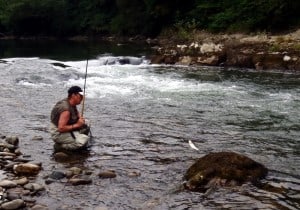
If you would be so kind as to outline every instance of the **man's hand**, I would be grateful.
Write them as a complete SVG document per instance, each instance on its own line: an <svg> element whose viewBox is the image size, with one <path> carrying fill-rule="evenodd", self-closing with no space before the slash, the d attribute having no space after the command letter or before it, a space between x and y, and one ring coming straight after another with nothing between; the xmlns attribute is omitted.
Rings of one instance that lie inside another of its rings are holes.
<svg viewBox="0 0 300 210"><path fill-rule="evenodd" d="M84 117L80 117L76 123L77 124L79 128L83 126L85 124L85 120Z"/></svg>

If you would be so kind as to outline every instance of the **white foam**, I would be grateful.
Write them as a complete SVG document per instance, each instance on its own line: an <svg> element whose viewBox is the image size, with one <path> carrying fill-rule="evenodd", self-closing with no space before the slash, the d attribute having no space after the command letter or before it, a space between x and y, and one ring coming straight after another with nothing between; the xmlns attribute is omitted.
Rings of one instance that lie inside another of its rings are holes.
<svg viewBox="0 0 300 210"><path fill-rule="evenodd" d="M223 91L224 87L220 84L204 83L194 80L189 80L174 78L170 76L163 75L149 72L153 67L150 65L99 65L99 60L91 60L88 64L87 89L89 93L89 97L94 97L112 94L128 95L145 93L145 91L170 92L192 92L219 91ZM63 64L72 66L76 72L85 73L86 61L82 61L78 62L66 62ZM79 80L72 79L68 81L68 85L77 85L82 86L84 83L84 78L80 78Z"/></svg>
<svg viewBox="0 0 300 210"><path fill-rule="evenodd" d="M65 83L66 87L77 85L83 87L84 83L84 75L87 69L86 92L88 97L105 97L111 95L127 96L136 94L139 97L150 97L152 92L160 93L175 92L196 92L225 91L226 88L220 83L204 83L194 80L183 79L176 74L156 74L154 69L159 68L159 65L150 65L146 63L138 65L122 65L118 64L110 65L104 65L100 58L96 59L88 60L88 67L86 60L82 61L70 61L64 62L47 59L39 59L39 62L52 64L53 63L60 63L66 65L66 67L58 65L52 65L48 67L57 70L50 73L58 76L52 75L53 78L60 78L62 73L67 70L75 73L68 81L56 81ZM18 85L31 86L44 86L50 84L38 83L32 83L29 81L23 80L18 82ZM44 74L48 74L49 70L45 69L46 70L38 73L48 79L48 75L42 75ZM12 58L7 60L11 61L22 60L23 58ZM115 59L115 57L107 56L102 59L112 58L110 59ZM27 60L35 60L39 58L25 58Z"/></svg>
<svg viewBox="0 0 300 210"><path fill-rule="evenodd" d="M21 80L16 84L24 86L36 87L37 88L43 86L43 87L48 86L50 87L51 85L43 83L37 83L37 84L22 80Z"/></svg>
<svg viewBox="0 0 300 210"><path fill-rule="evenodd" d="M18 57L14 58L10 58L0 59L2 60L10 62L12 62L20 60L37 60L40 58L38 57Z"/></svg>

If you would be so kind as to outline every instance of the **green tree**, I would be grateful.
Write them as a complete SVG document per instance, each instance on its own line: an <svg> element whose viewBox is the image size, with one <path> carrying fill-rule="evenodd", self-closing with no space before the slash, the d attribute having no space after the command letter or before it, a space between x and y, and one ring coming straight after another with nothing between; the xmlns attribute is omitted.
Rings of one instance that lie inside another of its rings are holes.
<svg viewBox="0 0 300 210"><path fill-rule="evenodd" d="M184 0L186 1L178 0L0 0L0 33L11 33L16 35L39 36L62 36L81 35L85 34L92 35L98 35L113 34L129 36L138 35L156 36L164 29L174 25L188 36L190 30L197 29L205 29L213 31L225 31L229 32L240 31L250 32L251 31L277 31L289 29L300 26L300 1L290 0Z"/></svg>
<svg viewBox="0 0 300 210"><path fill-rule="evenodd" d="M37 0L10 0L9 2L7 1L4 9L5 18L2 18L5 25L16 35L62 35L65 31L67 23L64 21L66 16L64 9L64 0L57 1L53 0L45 0L41 1Z"/></svg>
<svg viewBox="0 0 300 210"><path fill-rule="evenodd" d="M69 23L73 29L73 33L78 33L101 34L105 34L109 33L111 19L115 16L116 12L116 6L114 0L66 0L66 9L69 16Z"/></svg>
<svg viewBox="0 0 300 210"><path fill-rule="evenodd" d="M7 9L7 1L3 0L0 0L0 33L5 34L3 33L7 31L6 27L7 17L6 7Z"/></svg>
<svg viewBox="0 0 300 210"><path fill-rule="evenodd" d="M143 1L137 0L116 0L116 6L117 12L116 16L114 16L111 22L111 31L114 33L122 35L126 35L143 34L146 17L144 13L145 11L145 5Z"/></svg>
<svg viewBox="0 0 300 210"><path fill-rule="evenodd" d="M291 0L219 0L197 0L193 8L188 14L186 18L186 22L195 18L197 27L203 29L208 29L214 31L246 31L265 30L269 31L282 30L297 26L299 26L299 17L300 2Z"/></svg>

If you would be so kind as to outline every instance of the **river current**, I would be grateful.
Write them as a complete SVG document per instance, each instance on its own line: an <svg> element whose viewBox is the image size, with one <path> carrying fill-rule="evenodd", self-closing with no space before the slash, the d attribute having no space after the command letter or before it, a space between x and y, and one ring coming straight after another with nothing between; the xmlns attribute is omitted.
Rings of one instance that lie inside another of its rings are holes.
<svg viewBox="0 0 300 210"><path fill-rule="evenodd" d="M51 209L96 209L102 207L109 209L300 209L300 75L295 73L269 72L259 72L246 69L226 69L210 67L197 67L158 65L150 65L147 60L137 56L142 62L138 65L127 64L123 65L116 63L109 65L102 60L121 58L116 56L100 55L89 60L86 88L86 97L84 114L92 126L93 141L89 153L66 163L53 160L53 143L48 132L50 111L55 103L66 96L67 89L73 85L83 86L87 60L65 61L34 57L3 58L0 64L0 119L2 123L0 133L19 136L21 151L32 159L42 162L43 169L37 178L37 182L44 183L43 177L55 170L65 170L73 166L78 166L92 172L93 183L89 185L72 186L64 182L56 182L46 186L46 191L37 198L37 202L47 205ZM220 151L233 151L247 156L265 165L269 170L269 175L262 181L272 186L269 190L263 190L249 184L231 188L219 188L208 194L179 190L184 173L195 160L206 154ZM113 179L100 179L96 173L106 170L114 170L118 176ZM200 150L193 150L188 143L190 139ZM36 136L43 137L42 141L32 140Z"/></svg>

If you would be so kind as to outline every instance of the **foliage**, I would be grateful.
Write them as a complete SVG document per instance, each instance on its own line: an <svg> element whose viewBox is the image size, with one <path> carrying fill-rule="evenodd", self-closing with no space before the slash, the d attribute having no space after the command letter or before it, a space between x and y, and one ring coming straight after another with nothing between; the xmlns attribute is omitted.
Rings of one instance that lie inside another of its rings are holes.
<svg viewBox="0 0 300 210"><path fill-rule="evenodd" d="M188 40L190 36L191 33L197 29L196 22L194 19L189 22L179 21L174 25L177 32L177 35L179 39Z"/></svg>
<svg viewBox="0 0 300 210"><path fill-rule="evenodd" d="M291 0L215 0L197 0L196 7L187 14L186 20L195 19L198 28L206 29L217 32L222 31L247 31L245 32L260 30L275 31L288 29L300 25L300 15L297 14L300 8L300 2Z"/></svg>
<svg viewBox="0 0 300 210"><path fill-rule="evenodd" d="M293 29L300 26L300 1L290 0L188 0L184 1L180 0L41 0L0 0L0 33L24 36L62 36L81 35L85 34L92 35L100 35L115 34L125 36L141 35L152 36L156 36L167 28L174 27L182 37L188 37L191 31L204 29L214 32L219 32L223 31L228 32L242 31L246 32L259 31L265 31L269 32Z"/></svg>
<svg viewBox="0 0 300 210"><path fill-rule="evenodd" d="M1 10L4 17L1 18L1 23L15 35L60 35L64 31L67 26L65 19L64 1L42 0L44 1L34 0L0 0L0 6L5 5ZM59 19L52 17L60 17Z"/></svg>
<svg viewBox="0 0 300 210"><path fill-rule="evenodd" d="M116 16L114 16L111 22L111 29L113 33L115 33L123 35L131 35L143 33L143 28L146 18L144 14L143 14L145 10L145 5L138 0L116 0L116 4L117 12Z"/></svg>
<svg viewBox="0 0 300 210"><path fill-rule="evenodd" d="M274 45L270 45L268 51L271 52L276 52L280 51L280 45L278 44L272 44Z"/></svg>

